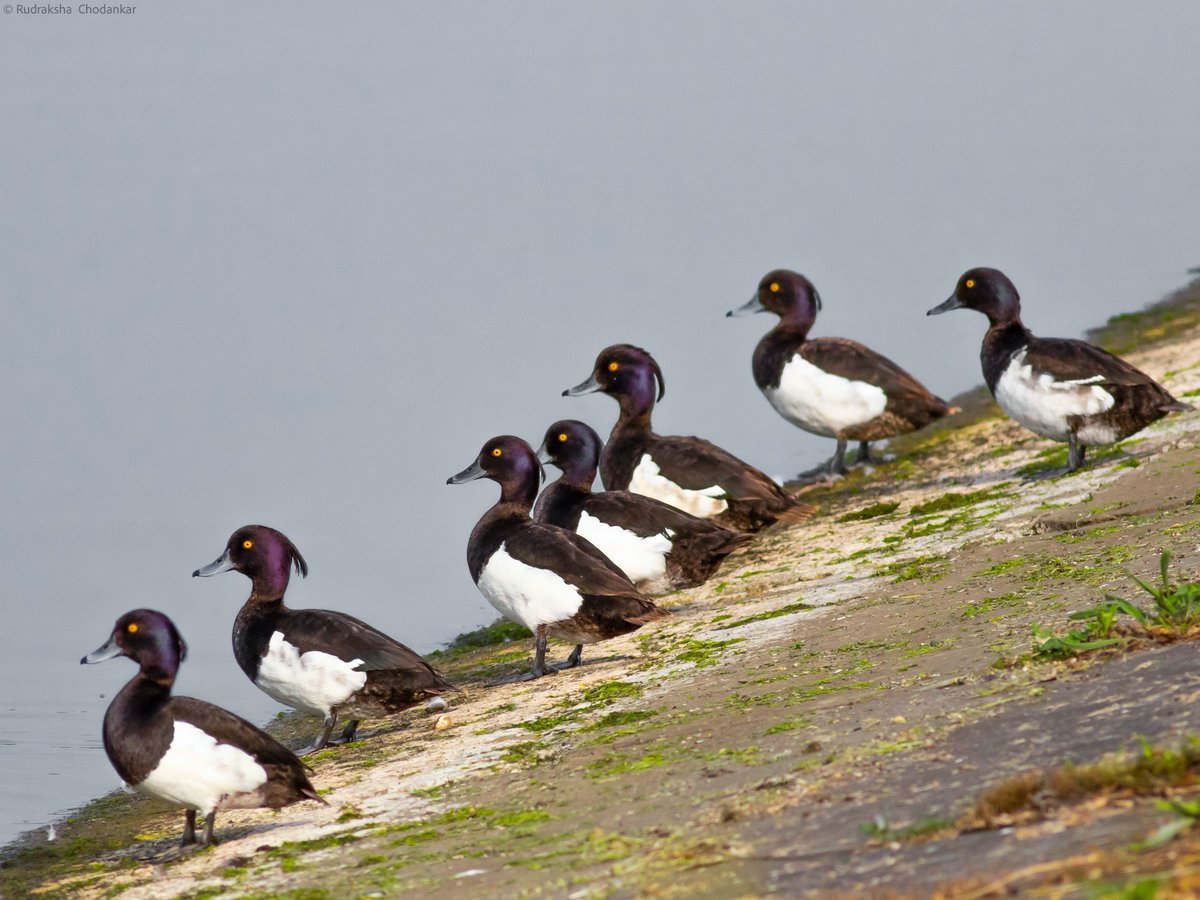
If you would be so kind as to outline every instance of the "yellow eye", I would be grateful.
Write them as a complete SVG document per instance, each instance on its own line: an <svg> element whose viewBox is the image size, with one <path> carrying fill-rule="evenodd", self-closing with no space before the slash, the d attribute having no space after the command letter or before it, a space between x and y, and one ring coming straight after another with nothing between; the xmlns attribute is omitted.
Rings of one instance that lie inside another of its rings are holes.
<svg viewBox="0 0 1200 900"><path fill-rule="evenodd" d="M769 290L773 293L778 293L780 289L780 285L776 282L772 282L769 286Z"/></svg>
<svg viewBox="0 0 1200 900"><path fill-rule="evenodd" d="M242 545L244 549L251 549L253 546L253 541L248 539L243 541Z"/></svg>
<svg viewBox="0 0 1200 900"><path fill-rule="evenodd" d="M139 630L139 626L135 623L130 623L127 627L127 631L132 634L135 633Z"/></svg>
<svg viewBox="0 0 1200 900"><path fill-rule="evenodd" d="M965 286L969 289L974 288L975 282L972 278L965 281Z"/></svg>
<svg viewBox="0 0 1200 900"><path fill-rule="evenodd" d="M607 367L610 372L616 372L619 368L619 364L615 361L609 363Z"/></svg>
<svg viewBox="0 0 1200 900"><path fill-rule="evenodd" d="M491 452L494 457L502 457L502 449L496 446Z"/></svg>
<svg viewBox="0 0 1200 900"><path fill-rule="evenodd" d="M565 433L559 433L558 438L559 442L566 442L569 436Z"/></svg>

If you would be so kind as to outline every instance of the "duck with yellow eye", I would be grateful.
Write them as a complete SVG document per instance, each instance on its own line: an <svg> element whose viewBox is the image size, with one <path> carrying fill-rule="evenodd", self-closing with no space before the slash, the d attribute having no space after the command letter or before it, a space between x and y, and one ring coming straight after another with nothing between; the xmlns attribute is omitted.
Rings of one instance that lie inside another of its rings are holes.
<svg viewBox="0 0 1200 900"><path fill-rule="evenodd" d="M773 408L786 420L809 433L836 438L837 446L827 468L830 476L846 473L845 456L848 441L859 441L857 464L870 462L869 443L918 430L954 411L893 361L853 340L836 337L808 338L822 304L820 296L808 278L794 271L778 269L764 275L750 301L725 315L733 317L765 312L779 316L779 321L756 345L751 366L756 384Z"/></svg>
<svg viewBox="0 0 1200 900"><path fill-rule="evenodd" d="M103 744L110 761L123 780L138 791L187 809L181 849L214 843L215 811L228 808L281 807L307 799L324 803L308 779L303 764L290 750L250 723L225 710L201 700L172 695L172 686L188 649L173 622L161 612L141 608L124 614L116 623L107 643L80 660L87 665L125 655L139 665L139 671L112 700L103 720ZM196 813L206 816L203 839L196 839Z"/></svg>
<svg viewBox="0 0 1200 900"><path fill-rule="evenodd" d="M712 518L739 530L754 531L778 521L799 522L811 517L815 510L787 493L767 475L706 440L691 436L661 436L652 431L651 418L655 403L665 395L664 377L658 363L645 350L628 344L617 344L600 351L589 379L562 392L573 397L600 391L617 399L621 411L600 457L599 472L606 490L624 490L652 497L700 518Z"/></svg>
<svg viewBox="0 0 1200 900"><path fill-rule="evenodd" d="M710 519L699 518L653 498L625 491L592 492L602 445L600 437L589 425L576 420L560 420L549 427L537 455L541 462L552 464L562 471L561 477L543 490L534 507L533 518L537 521L565 528L587 538L610 559L645 593L652 594L698 585L708 579L727 555L753 538L750 534L728 529Z"/></svg>
<svg viewBox="0 0 1200 900"><path fill-rule="evenodd" d="M503 616L530 629L535 638L535 656L528 678L535 678L581 664L583 646L635 631L646 623L670 615L641 594L625 574L590 542L572 531L535 521L529 516L542 478L542 468L532 448L519 437L504 435L488 440L470 466L446 480L448 484L461 484L485 477L500 484L499 500L480 518L467 543L468 570L481 593ZM546 664L547 640L552 637L575 643L574 649L562 667Z"/></svg>
<svg viewBox="0 0 1200 900"><path fill-rule="evenodd" d="M981 267L969 270L960 277L952 296L926 314L935 315L959 308L973 309L986 315L990 324L981 347L981 363L986 384L1003 410L1022 425L1040 436L1069 444L1068 472L1082 467L1087 447L1114 443L1133 434L1170 413L1192 410L1191 406L1176 399L1148 375L1104 349L1080 340L1036 337L1022 322L1019 295L1012 281L997 269Z"/></svg>
<svg viewBox="0 0 1200 900"><path fill-rule="evenodd" d="M354 740L361 716L392 715L447 691L457 690L410 648L357 618L340 612L316 609L289 609L283 601L293 568L304 577L308 566L293 543L279 531L259 524L240 528L229 538L223 556L192 574L203 578L234 569L252 581L251 593L236 618L233 630L234 654L239 665L255 685L281 704L323 717L323 727L315 743L301 753L311 753L327 745L339 715L351 716L339 739L344 742Z"/></svg>

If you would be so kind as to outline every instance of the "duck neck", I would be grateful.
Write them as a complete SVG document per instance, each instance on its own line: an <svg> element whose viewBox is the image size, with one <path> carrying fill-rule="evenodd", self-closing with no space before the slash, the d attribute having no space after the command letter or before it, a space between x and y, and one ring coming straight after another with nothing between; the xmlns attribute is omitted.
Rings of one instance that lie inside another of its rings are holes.
<svg viewBox="0 0 1200 900"><path fill-rule="evenodd" d="M131 680L123 691L127 703L136 710L141 711L151 710L169 700L176 673L169 665L150 664L143 665L138 674Z"/></svg>
<svg viewBox="0 0 1200 900"><path fill-rule="evenodd" d="M999 322L993 322L983 340L980 357L985 381L993 394L1000 378L1012 357L1030 342L1032 335L1018 318Z"/></svg>
<svg viewBox="0 0 1200 900"><path fill-rule="evenodd" d="M641 426L648 430L658 388L653 369L647 366L629 371L620 387L620 393L616 394L620 407L620 421Z"/></svg>
<svg viewBox="0 0 1200 900"><path fill-rule="evenodd" d="M562 461L562 473L557 483L586 492L590 491L595 479L597 467L596 463L588 464L575 460Z"/></svg>
<svg viewBox="0 0 1200 900"><path fill-rule="evenodd" d="M540 474L536 462L531 466L524 466L514 471L509 472L501 483L501 496L495 507L510 507L521 510L526 516L531 509L538 492L540 480Z"/></svg>
<svg viewBox="0 0 1200 900"><path fill-rule="evenodd" d="M640 393L621 394L619 398L620 410L618 421L618 428L629 428L647 431L651 430L651 417L654 403L653 394L644 394Z"/></svg>
<svg viewBox="0 0 1200 900"><path fill-rule="evenodd" d="M249 574L252 580L252 588L250 599L258 601L282 601L290 580L292 561L290 555L283 546L276 545L268 548L266 555L257 571Z"/></svg>
<svg viewBox="0 0 1200 900"><path fill-rule="evenodd" d="M802 316L798 311L786 313L769 333L769 337L783 337L795 342L802 342L806 339L813 322L811 317Z"/></svg>

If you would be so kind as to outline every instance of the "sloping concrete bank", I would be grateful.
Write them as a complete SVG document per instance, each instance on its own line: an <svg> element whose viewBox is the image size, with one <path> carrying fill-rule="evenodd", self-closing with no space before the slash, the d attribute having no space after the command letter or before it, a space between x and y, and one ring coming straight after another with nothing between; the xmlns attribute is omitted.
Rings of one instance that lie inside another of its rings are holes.
<svg viewBox="0 0 1200 900"><path fill-rule="evenodd" d="M364 724L359 743L321 753L312 763L328 806L222 813L218 847L165 866L142 862L171 849L181 818L152 801L114 794L60 823L54 844L35 834L4 851L0 887L3 896L336 898L416 893L443 896L744 896L814 892L957 897L1060 891L1101 893L1151 882L1186 896L1200 880L1200 828L1150 850L1132 846L1179 816L1156 801L1194 795L1187 737L1200 734L1200 677L1195 645L1131 637L1119 645L1050 662L1032 656L1031 625L1066 630L1068 615L1113 594L1138 599L1130 574L1152 578L1163 550L1172 552L1174 578L1200 580L1200 415L1173 416L1066 477L1065 450L1024 432L980 400L953 424L897 446L898 459L807 494L825 513L814 523L768 530L701 588L666 597L674 619L594 650L583 668L530 684L485 686L528 665L528 644L503 640L446 652L438 665L468 689L443 718L421 715ZM1117 321L1102 337L1161 380L1179 397L1200 391L1200 284L1168 305ZM1137 783L1113 775L1064 794L1067 776L1101 759L1112 773L1139 760L1175 774Z"/></svg>

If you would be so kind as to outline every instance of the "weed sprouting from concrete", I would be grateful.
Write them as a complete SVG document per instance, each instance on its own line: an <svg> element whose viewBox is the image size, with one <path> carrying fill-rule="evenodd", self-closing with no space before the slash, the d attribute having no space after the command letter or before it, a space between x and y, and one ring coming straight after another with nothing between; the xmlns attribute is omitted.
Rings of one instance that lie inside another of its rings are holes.
<svg viewBox="0 0 1200 900"><path fill-rule="evenodd" d="M1173 640L1191 636L1200 626L1200 582L1171 583L1169 576L1170 552L1164 550L1160 557L1160 580L1158 584L1150 584L1132 576L1134 581L1151 597L1153 604L1148 610L1116 595L1107 594L1104 603L1070 614L1069 619L1084 623L1081 628L1069 630L1065 635L1055 635L1052 630L1035 623L1032 627L1036 641L1034 656L1046 659L1061 659L1116 644L1126 637L1147 637L1157 640ZM1125 624L1132 619L1132 625Z"/></svg>

